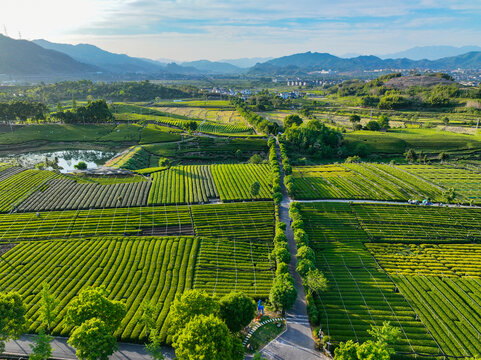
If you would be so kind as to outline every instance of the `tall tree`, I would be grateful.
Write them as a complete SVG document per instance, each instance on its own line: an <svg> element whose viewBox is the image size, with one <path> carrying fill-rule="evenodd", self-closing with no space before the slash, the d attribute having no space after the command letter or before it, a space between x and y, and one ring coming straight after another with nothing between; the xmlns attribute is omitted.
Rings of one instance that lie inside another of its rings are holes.
<svg viewBox="0 0 481 360"><path fill-rule="evenodd" d="M0 293L0 354L5 350L5 343L11 339L16 339L22 334L25 329L26 323L25 315L26 313L26 308L20 295L15 292L11 292L7 293Z"/></svg>
<svg viewBox="0 0 481 360"><path fill-rule="evenodd" d="M40 315L40 319L45 327L48 335L51 331L52 324L56 318L57 312L57 308L58 302L55 297L50 291L50 285L45 281L42 285L40 305L40 310L39 308Z"/></svg>
<svg viewBox="0 0 481 360"><path fill-rule="evenodd" d="M241 292L232 292L219 299L220 311L220 317L224 320L230 331L237 332L249 324L255 315L256 305L252 298Z"/></svg>
<svg viewBox="0 0 481 360"><path fill-rule="evenodd" d="M208 316L212 314L217 315L219 311L219 305L216 300L203 291L193 289L185 292L180 296L175 299L171 306L169 315L170 321L168 332L172 337L174 343L178 335L191 319L198 315L203 315Z"/></svg>
<svg viewBox="0 0 481 360"><path fill-rule="evenodd" d="M116 330L120 325L123 318L126 312L125 306L122 302L108 299L108 294L104 286L99 287L88 287L81 290L76 298L72 300L67 310L66 319L67 323L75 326L79 326L86 321L93 318L97 318L103 321L105 325L110 327L112 332Z"/></svg>
<svg viewBox="0 0 481 360"><path fill-rule="evenodd" d="M74 329L68 341L69 344L76 349L76 356L82 360L108 360L108 358L117 348L116 338L112 334L112 328L99 318L90 318Z"/></svg>
<svg viewBox="0 0 481 360"><path fill-rule="evenodd" d="M182 360L202 360L206 359L213 360L238 360L243 359L243 352L237 352L238 348L234 345L234 339L230 333L225 323L220 319L212 314L208 316L202 315L195 316L182 330L174 342L173 345L175 349L177 359Z"/></svg>

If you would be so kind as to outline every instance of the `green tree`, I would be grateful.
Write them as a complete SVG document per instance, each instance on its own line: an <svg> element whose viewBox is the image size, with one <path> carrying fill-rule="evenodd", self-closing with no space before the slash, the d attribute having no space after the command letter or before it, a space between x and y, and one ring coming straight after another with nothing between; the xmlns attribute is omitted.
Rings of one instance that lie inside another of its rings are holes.
<svg viewBox="0 0 481 360"><path fill-rule="evenodd" d="M410 149L405 153L404 154L406 159L409 163L413 163L416 160L417 156L417 155L414 149Z"/></svg>
<svg viewBox="0 0 481 360"><path fill-rule="evenodd" d="M232 292L219 299L220 313L219 311L220 318L224 320L230 331L237 332L249 324L255 316L256 309L256 305L252 298L241 292Z"/></svg>
<svg viewBox="0 0 481 360"><path fill-rule="evenodd" d="M50 285L45 281L42 285L40 305L39 314L40 312L40 319L45 327L47 334L50 334L53 323L57 315L57 308L58 302L53 294L50 293Z"/></svg>
<svg viewBox="0 0 481 360"><path fill-rule="evenodd" d="M335 351L335 360L363 360L367 359L372 360L389 360L395 352L391 345L395 344L400 338L401 331L399 328L391 326L389 322L384 322L382 326L371 326L371 330L367 331L375 340L369 340L361 344L349 340L346 342L341 342Z"/></svg>
<svg viewBox="0 0 481 360"><path fill-rule="evenodd" d="M169 312L170 322L168 332L172 337L174 343L178 335L191 319L198 315L203 315L208 316L212 314L217 315L219 311L219 303L205 292L193 289L195 290L188 290L174 300L170 308L170 314Z"/></svg>
<svg viewBox="0 0 481 360"><path fill-rule="evenodd" d="M249 163L254 164L259 164L263 162L263 158L258 154L254 154L254 156L253 154L249 160Z"/></svg>
<svg viewBox="0 0 481 360"><path fill-rule="evenodd" d="M5 350L5 343L11 339L17 339L22 334L25 329L26 323L25 317L26 311L22 298L17 292L11 292L7 293L0 293L0 354Z"/></svg>
<svg viewBox="0 0 481 360"><path fill-rule="evenodd" d="M442 163L449 159L449 155L447 153L443 152L441 152L438 157L441 162Z"/></svg>
<svg viewBox="0 0 481 360"><path fill-rule="evenodd" d="M190 321L186 325L182 330L172 345L175 349L177 359L182 360L202 360L206 359L213 360L239 360L243 358L243 353L237 354L235 350L239 349L234 344L234 340L230 333L226 324L220 319L212 314L208 316L202 315L197 315Z"/></svg>
<svg viewBox="0 0 481 360"><path fill-rule="evenodd" d="M79 162L75 165L74 166L75 169L80 170L86 170L87 168L87 164L85 162L81 161Z"/></svg>
<svg viewBox="0 0 481 360"><path fill-rule="evenodd" d="M448 117L446 115L443 119L443 123L446 127L448 125L450 121Z"/></svg>
<svg viewBox="0 0 481 360"><path fill-rule="evenodd" d="M68 341L69 344L76 349L76 356L82 360L107 360L110 355L117 349L117 344L116 339L112 334L112 328L99 318L90 318L74 329Z"/></svg>
<svg viewBox="0 0 481 360"><path fill-rule="evenodd" d="M452 187L450 188L449 188L445 191L443 191L442 196L443 197L445 201L449 203L454 201L455 200L457 195L454 188Z"/></svg>
<svg viewBox="0 0 481 360"><path fill-rule="evenodd" d="M294 125L299 126L303 123L303 122L302 118L295 114L290 114L292 115L288 115L284 120L284 128L288 128Z"/></svg>
<svg viewBox="0 0 481 360"><path fill-rule="evenodd" d="M270 303L273 305L276 310L280 309L284 312L289 309L293 306L296 300L297 296L297 290L295 287L293 278L288 274L279 274L275 279L271 288L269 296Z"/></svg>
<svg viewBox="0 0 481 360"><path fill-rule="evenodd" d="M371 131L378 131L382 128L381 127L379 123L379 122L372 120L373 121L369 121L365 126L365 129Z"/></svg>
<svg viewBox="0 0 481 360"><path fill-rule="evenodd" d="M29 360L46 360L50 358L53 350L50 343L53 339L53 337L47 334L42 330L41 330L34 340L34 344L30 344L32 351L29 357Z"/></svg>
<svg viewBox="0 0 481 360"><path fill-rule="evenodd" d="M316 268L317 269L309 270L307 274L304 278L303 280L303 284L312 292L322 292L327 290L328 288L328 282L326 278L322 272Z"/></svg>
<svg viewBox="0 0 481 360"><path fill-rule="evenodd" d="M104 322L105 325L111 328L111 333L119 327L126 313L126 305L119 301L111 300L107 298L108 294L104 286L98 287L88 287L81 290L76 298L72 300L67 309L66 318L67 324L75 326L79 326L86 321L95 318L97 318Z"/></svg>
<svg viewBox="0 0 481 360"><path fill-rule="evenodd" d="M385 129L389 129L390 127L390 120L388 116L384 114L383 114L379 117L378 122L381 128Z"/></svg>
<svg viewBox="0 0 481 360"><path fill-rule="evenodd" d="M198 126L197 122L192 120L187 122L186 121L183 125L183 127L186 131L190 132L193 132L197 130Z"/></svg>
<svg viewBox="0 0 481 360"><path fill-rule="evenodd" d="M258 181L256 181L252 183L250 188L250 192L253 197L255 197L259 194L261 186L260 182Z"/></svg>

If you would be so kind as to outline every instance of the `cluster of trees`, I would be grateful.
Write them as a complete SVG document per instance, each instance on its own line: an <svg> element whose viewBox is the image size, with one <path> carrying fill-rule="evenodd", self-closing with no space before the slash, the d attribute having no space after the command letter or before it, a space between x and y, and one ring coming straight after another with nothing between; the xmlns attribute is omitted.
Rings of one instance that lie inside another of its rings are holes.
<svg viewBox="0 0 481 360"><path fill-rule="evenodd" d="M320 296L320 293L326 291L328 288L328 282L323 273L315 266L315 252L310 246L309 237L304 229L304 225L300 211L299 203L294 203L290 205L289 214L293 221L291 226L294 233L294 238L297 245L297 261L296 270L302 278L304 287L307 289L306 299L307 303L307 312L312 323L316 325L319 324L319 316L317 308L314 301L314 296Z"/></svg>
<svg viewBox="0 0 481 360"><path fill-rule="evenodd" d="M200 95L199 89L193 86L166 86L152 83L148 81L134 82L95 82L88 80L82 80L80 81L67 81L50 84L43 84L32 86L13 87L4 89L0 96L6 99L12 98L14 93L22 95L30 100L41 101L45 103L57 103L61 101L73 99L82 100L87 100L89 96L96 98L104 98L114 101L152 101L157 98L166 99L186 98Z"/></svg>
<svg viewBox="0 0 481 360"><path fill-rule="evenodd" d="M277 155L275 146L276 142L274 137L270 137L268 141L269 153L269 163L271 167L272 175L272 189L274 202L278 204L282 201L283 195L282 197L281 180L281 174L280 167L277 160Z"/></svg>
<svg viewBox="0 0 481 360"><path fill-rule="evenodd" d="M365 341L364 343L354 342L353 340L349 340L346 342L341 342L334 352L335 354L334 360L362 360L366 359L377 360L389 360L395 351L392 347L400 338L401 330L399 328L391 326L389 322L384 322L382 326L371 326L371 329L367 331L373 339Z"/></svg>
<svg viewBox="0 0 481 360"><path fill-rule="evenodd" d="M240 331L251 322L255 315L257 305L251 298L241 292L233 292L217 300L204 292L189 290L174 300L171 306L169 334L178 359L242 360L244 352ZM68 306L66 313L66 324L74 327L67 342L75 348L77 357L82 360L106 360L117 348L117 342L114 335L126 313L126 308L123 302L108 299L108 294L104 286L83 288ZM4 350L6 341L17 338L26 331L27 323L25 316L27 311L20 295L14 291L9 293L0 293L0 355ZM53 338L50 334L52 325L59 311L59 303L50 292L48 284L44 282L41 293L39 320L44 324L32 347L31 360L46 360L52 355L52 349L50 343ZM163 359L159 334L156 321L157 306L150 302L144 302L141 307L142 314L139 322L143 323L149 342L146 347L154 359Z"/></svg>
<svg viewBox="0 0 481 360"><path fill-rule="evenodd" d="M285 128L282 137L285 144L292 150L318 158L327 158L332 157L339 152L342 141L342 133L328 127L318 120L310 120L310 121L299 126L294 123L289 127Z"/></svg>
<svg viewBox="0 0 481 360"><path fill-rule="evenodd" d="M27 119L40 120L44 120L48 111L46 105L40 102L30 101L11 101L7 103L0 103L0 121L8 121L13 120L26 121Z"/></svg>
<svg viewBox="0 0 481 360"><path fill-rule="evenodd" d="M358 114L354 114L349 117L349 120L352 124L353 130L364 130L375 131L386 130L390 128L390 123L389 125L390 120L388 116L384 114L383 114L379 117L377 121L373 120L369 121L365 126L360 125L361 118Z"/></svg>
<svg viewBox="0 0 481 360"><path fill-rule="evenodd" d="M273 93L269 93L269 90L263 90L248 98L246 102L249 106L251 106L257 111L264 111L268 110L284 108L288 108L292 105L290 99L285 99Z"/></svg>
<svg viewBox="0 0 481 360"><path fill-rule="evenodd" d="M263 118L262 116L258 115L249 109L246 103L244 103L242 99L237 98L233 98L230 102L237 106L236 107L237 111L243 116L248 123L255 128L257 132L268 134L277 134L279 131L279 126L277 123L271 122Z"/></svg>
<svg viewBox="0 0 481 360"><path fill-rule="evenodd" d="M204 292L196 290L188 290L175 299L171 306L169 317L170 321L169 332L178 360L197 359L226 360L241 360L244 356L244 351L240 334L241 330L251 322L255 315L256 309L256 304L251 298L241 292L233 292L223 297L218 301Z"/></svg>
<svg viewBox="0 0 481 360"><path fill-rule="evenodd" d="M481 99L481 87L475 88L461 88L456 84L438 84L432 83L432 86L413 86L402 89L393 89L386 86L386 81L395 78L401 77L401 73L395 73L382 76L374 80L367 82L359 80L349 80L328 89L329 93L337 93L338 96L356 96L360 98L360 105L366 107L374 107L391 110L424 107L431 107L435 108L450 107L456 104L456 99ZM433 74L423 74L425 78L435 77L453 81L452 77L446 74L438 73Z"/></svg>
<svg viewBox="0 0 481 360"><path fill-rule="evenodd" d="M121 302L109 300L104 287L92 288L88 287L82 290L77 297L67 306L66 321L69 326L73 326L73 330L69 339L68 343L76 349L76 354L79 359L90 360L106 360L117 348L116 339L113 334L120 325L122 319L125 315L126 311L125 305ZM7 293L0 293L0 354L4 351L6 341L17 338L26 331L27 325L26 316L26 308L20 295L14 291ZM32 353L29 358L33 360L45 360L51 357L52 351L50 343L53 338L50 334L52 329L52 325L59 311L59 303L52 294L47 283L42 283L40 306L40 320L43 326L31 347Z"/></svg>
<svg viewBox="0 0 481 360"><path fill-rule="evenodd" d="M283 313L294 305L297 297L297 290L295 287L294 280L289 273L288 266L291 257L288 248L287 238L284 232L286 228L285 224L281 222L277 222L274 240L274 248L270 256L276 260L276 275L270 292L269 299L272 306L277 310L282 310Z"/></svg>
<svg viewBox="0 0 481 360"><path fill-rule="evenodd" d="M51 117L56 119L64 123L76 124L79 123L101 123L108 122L113 120L113 115L110 110L108 105L105 100L96 100L88 103L86 106L74 107L71 110L59 111L51 114ZM61 110L60 108L57 110Z"/></svg>

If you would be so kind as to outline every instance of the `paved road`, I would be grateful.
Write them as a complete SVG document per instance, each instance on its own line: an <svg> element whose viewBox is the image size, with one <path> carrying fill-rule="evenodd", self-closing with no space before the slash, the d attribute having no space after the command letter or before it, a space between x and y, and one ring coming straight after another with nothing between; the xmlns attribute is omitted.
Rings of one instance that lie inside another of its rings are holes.
<svg viewBox="0 0 481 360"><path fill-rule="evenodd" d="M110 357L111 360L151 360L151 358L143 345L124 343L119 343L119 350ZM31 335L23 335L19 340L9 341L6 345L5 354L23 355L28 356L31 352L30 344L32 344L33 336ZM52 346L55 350L53 352L52 357L58 359L78 359L75 355L75 350L71 346L67 344L67 338L61 337L55 337L52 342ZM164 355L166 360L170 360L174 359L174 351L170 348L165 348Z"/></svg>
<svg viewBox="0 0 481 360"><path fill-rule="evenodd" d="M289 270L294 279L298 295L296 302L291 310L287 312L286 316L287 324L287 329L282 335L262 349L261 353L267 358L271 360L310 360L329 359L316 350L307 314L305 293L301 278L296 271L296 260L297 248L290 225L289 208L291 202L284 186L282 184L283 200L280 206L280 220L287 224L286 234L288 241L289 250L291 254L291 260L289 264ZM279 150L277 147L278 159L281 165ZM281 172L283 177L283 170Z"/></svg>

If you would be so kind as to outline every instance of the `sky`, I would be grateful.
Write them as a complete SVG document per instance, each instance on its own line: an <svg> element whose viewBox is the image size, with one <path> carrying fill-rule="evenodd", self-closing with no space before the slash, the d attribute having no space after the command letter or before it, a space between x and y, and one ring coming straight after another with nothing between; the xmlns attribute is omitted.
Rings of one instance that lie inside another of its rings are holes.
<svg viewBox="0 0 481 360"><path fill-rule="evenodd" d="M9 37L31 40L41 38L51 41L74 44L89 43L113 52L154 59L170 59L181 61L204 59L214 60L253 57L277 57L305 51L327 52L338 55L351 54L385 54L399 51L416 46L439 45L481 45L481 0L280 0L276 1L266 0L0 0L0 33L6 28Z"/></svg>

